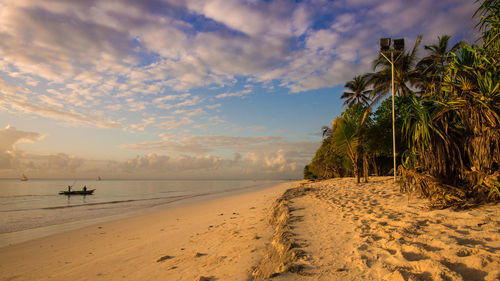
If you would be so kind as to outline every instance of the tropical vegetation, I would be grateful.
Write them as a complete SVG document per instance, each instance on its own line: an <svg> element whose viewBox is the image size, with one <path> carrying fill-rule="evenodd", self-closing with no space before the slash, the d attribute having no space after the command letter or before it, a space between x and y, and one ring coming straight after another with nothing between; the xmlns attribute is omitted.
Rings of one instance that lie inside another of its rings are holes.
<svg viewBox="0 0 500 281"><path fill-rule="evenodd" d="M396 145L399 182L402 191L417 193L430 199L435 206L464 205L500 200L500 72L500 6L496 0L485 0L480 5L474 16L479 19L478 28L482 37L475 43L459 42L449 49L450 35L438 37L437 43L424 46L427 53L421 60L416 53L423 36L418 37L411 50L401 52L394 63L395 89L395 124L397 135ZM334 118L330 127L323 128L323 142L311 162L304 170L305 179L321 179L335 177L354 176L359 184L361 176L367 182L370 174L381 175L392 174L392 98L384 99L374 111L374 106L391 91L391 65L382 55L374 59L374 72L356 76L344 86L350 90L343 93L342 97L347 107L341 116Z"/></svg>

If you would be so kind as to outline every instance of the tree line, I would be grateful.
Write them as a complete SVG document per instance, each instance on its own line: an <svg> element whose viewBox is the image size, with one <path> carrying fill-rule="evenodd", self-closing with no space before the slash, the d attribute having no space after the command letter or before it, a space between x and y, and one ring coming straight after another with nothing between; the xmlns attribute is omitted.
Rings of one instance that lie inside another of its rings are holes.
<svg viewBox="0 0 500 281"><path fill-rule="evenodd" d="M423 36L418 36L412 48L401 52L394 65L395 111L397 170L402 191L417 193L426 197L438 206L461 205L500 200L500 175L499 171L500 153L500 101L499 97L500 81L500 4L495 0L483 0L473 16L479 19L476 27L481 37L476 43L460 42L450 47L450 35L439 36L436 43L424 46L427 53L422 59L418 59L417 52ZM338 117L334 118L331 125L323 127L323 142L309 165L304 168L304 179L323 179L337 177L354 176L359 184L361 177L366 183L371 175L392 175L393 158L392 139L392 98L384 99L391 90L391 64L380 54L373 62L374 72L358 75L344 85L347 90L341 96L344 101L345 111ZM374 105L379 105L374 112Z"/></svg>

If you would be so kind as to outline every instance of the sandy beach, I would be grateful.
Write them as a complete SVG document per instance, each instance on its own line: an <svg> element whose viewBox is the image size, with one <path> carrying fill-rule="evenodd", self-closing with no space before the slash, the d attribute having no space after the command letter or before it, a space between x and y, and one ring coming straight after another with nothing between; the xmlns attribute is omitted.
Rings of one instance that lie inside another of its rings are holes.
<svg viewBox="0 0 500 281"><path fill-rule="evenodd" d="M372 178L370 183L356 185L351 177L313 183L305 182L291 182L258 191L170 209L136 217L108 222L7 247L0 249L0 280L268 280L498 280L500 276L500 236L499 207L493 204L467 210L429 210L424 200L400 194L398 186L393 184L390 178Z"/></svg>
<svg viewBox="0 0 500 281"><path fill-rule="evenodd" d="M192 280L200 276L215 277L221 280L247 280L251 275L252 268L264 254L266 242L270 240L272 230L267 221L267 210L275 199L287 189L297 185L296 183L287 183L259 191L169 209L146 215L96 225L23 243L0 249L0 280Z"/></svg>

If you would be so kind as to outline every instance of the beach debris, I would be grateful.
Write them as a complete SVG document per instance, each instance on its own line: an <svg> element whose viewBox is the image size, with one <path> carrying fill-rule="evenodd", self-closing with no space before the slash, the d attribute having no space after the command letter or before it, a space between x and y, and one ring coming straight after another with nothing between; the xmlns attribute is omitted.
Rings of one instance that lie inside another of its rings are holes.
<svg viewBox="0 0 500 281"><path fill-rule="evenodd" d="M193 257L197 258L200 257L208 255L206 253L202 253L198 252L194 254Z"/></svg>
<svg viewBox="0 0 500 281"><path fill-rule="evenodd" d="M210 281L215 279L213 277L200 276L196 277L193 281Z"/></svg>
<svg viewBox="0 0 500 281"><path fill-rule="evenodd" d="M161 257L155 262L159 262L157 263L161 262L166 261L164 260L175 258L172 256L166 255Z"/></svg>

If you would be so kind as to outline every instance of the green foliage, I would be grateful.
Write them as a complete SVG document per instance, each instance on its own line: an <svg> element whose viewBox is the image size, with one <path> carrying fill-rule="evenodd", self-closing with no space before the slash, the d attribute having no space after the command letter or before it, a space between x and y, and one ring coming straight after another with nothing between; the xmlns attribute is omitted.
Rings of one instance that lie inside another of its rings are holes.
<svg viewBox="0 0 500 281"><path fill-rule="evenodd" d="M500 5L498 0L485 0L483 2L473 16L479 17L479 22L477 26L480 31L482 31L482 41L485 51L489 53L489 56L499 58L500 56Z"/></svg>
<svg viewBox="0 0 500 281"><path fill-rule="evenodd" d="M310 169L310 165L306 165L304 168L304 179L307 180L313 180L317 179L317 177Z"/></svg>
<svg viewBox="0 0 500 281"><path fill-rule="evenodd" d="M484 0L475 15L480 20L478 27L481 32L480 45L470 45L460 42L448 50L449 35L440 36L437 43L425 46L428 53L420 62L416 62L416 50L422 37L418 38L412 51L403 53L395 64L395 85L398 94L395 100L396 149L402 164L399 169L402 190L419 193L441 206L500 200L500 34L500 6L497 0ZM392 166L392 101L390 97L382 102L375 112L371 114L371 105L361 102L346 102L349 106L342 115L333 120L331 129L308 169L320 178L349 175L355 175L359 178L361 165L367 181L368 165L377 173ZM382 56L375 60L376 73L358 76L347 84L353 86L356 79L360 81L361 77L368 77L376 100L389 92L391 76L390 65ZM369 85L363 84L365 90Z"/></svg>
<svg viewBox="0 0 500 281"><path fill-rule="evenodd" d="M347 175L351 172L347 161L338 151L338 149L332 137L327 137L329 138L324 139L321 146L317 151L314 157L311 162L308 166L308 171L313 174L314 178L323 179L331 178L336 177L342 177Z"/></svg>
<svg viewBox="0 0 500 281"><path fill-rule="evenodd" d="M422 39L422 35L419 35L411 51L405 51L400 54L394 54L394 79L395 95L402 96L411 95L413 92L410 86L417 85L420 80L421 75L419 71L414 68L417 63L417 50ZM390 92L391 88L392 73L391 70L391 64L384 56L379 55L373 64L374 68L377 72L369 74L369 81L373 86L373 90L372 94L376 99L380 99Z"/></svg>
<svg viewBox="0 0 500 281"><path fill-rule="evenodd" d="M356 76L350 81L343 86L351 91L347 91L342 94L341 99L346 99L343 105L347 105L350 107L355 104L369 105L370 100L369 96L372 90L368 90L369 84L367 75L361 76Z"/></svg>
<svg viewBox="0 0 500 281"><path fill-rule="evenodd" d="M384 99L373 115L373 120L368 132L367 142L368 150L376 154L376 156L383 156L392 158L393 154L392 137L392 98ZM403 152L407 147L402 134L402 128L403 118L406 112L406 108L410 100L410 97L401 97L397 96L395 99L395 111L396 145L396 152Z"/></svg>
<svg viewBox="0 0 500 281"><path fill-rule="evenodd" d="M481 26L483 33L483 45L464 45L454 51L448 53L447 63L439 73L440 78L440 87L428 88L423 98L414 97L412 103L407 109L407 114L403 126L408 142L408 153L403 170L402 185L408 186L412 183L417 186L420 193L443 205L452 204L460 204L472 200L477 202L500 199L499 189L500 141L500 82L498 44L490 40L498 30L498 3L494 4L490 1L484 1L477 13L481 15Z"/></svg>

